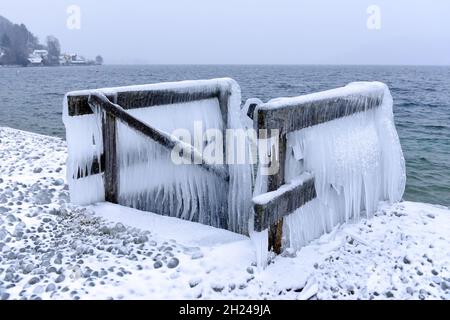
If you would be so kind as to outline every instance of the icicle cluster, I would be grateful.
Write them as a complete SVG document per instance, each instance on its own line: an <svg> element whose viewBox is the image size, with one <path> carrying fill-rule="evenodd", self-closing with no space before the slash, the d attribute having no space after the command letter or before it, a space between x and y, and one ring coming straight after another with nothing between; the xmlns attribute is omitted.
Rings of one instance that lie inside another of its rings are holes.
<svg viewBox="0 0 450 320"><path fill-rule="evenodd" d="M72 117L68 115L67 98L67 94L64 100L63 119L66 129L66 139L68 147L67 170L67 180L69 185L71 201L73 203L83 205L104 201L105 195L102 175L91 175L91 170L94 159L99 159L103 151L102 122L99 114L95 114ZM77 176L86 177L82 179L77 179Z"/></svg>
<svg viewBox="0 0 450 320"><path fill-rule="evenodd" d="M329 231L339 223L359 218L363 214L368 217L375 211L380 200L399 201L403 195L405 184L405 164L398 136L394 124L392 108L393 102L388 88L382 83L356 83L343 88L297 98L302 101L333 97L337 95L351 96L356 88L359 93L367 87L369 95L374 89L384 91L384 99L381 107L358 113L294 132L289 133L287 139L287 156L285 167L287 184L306 171L315 175L317 198L284 219L285 246L299 248L315 238ZM170 151L118 121L117 130L117 145L119 164L119 204L228 229L235 232L250 234L257 246L258 260L262 265L267 259L267 231L260 233L253 232L252 220L252 197L267 192L267 178L258 174L255 180L253 164L228 164L229 184L217 176L195 165L175 165L172 161ZM238 84L232 79L208 80L100 90L106 94L132 90L167 89L174 90L206 86L207 90L221 89L230 92L227 108L227 128L225 125L218 98L171 105L129 110L137 118L160 130L170 134L177 129L187 129L194 138L196 133L195 122L201 122L203 135L210 129L247 129L252 126L241 108L241 93ZM102 112L81 116L69 117L66 96L63 119L66 126L69 155L67 164L72 203L87 204L105 200L102 174L90 175L90 169L95 158L99 159L103 151L102 130ZM286 101L282 99L270 101L274 107L282 106ZM245 152L250 153L255 142L248 139ZM86 91L70 94L81 95L90 93ZM234 147L227 140L226 149ZM89 177L77 180L78 175ZM362 100L356 103L366 103Z"/></svg>
<svg viewBox="0 0 450 320"><path fill-rule="evenodd" d="M182 165L174 164L171 158L171 151L163 147L129 127L119 122L118 127L119 179L119 203L126 206L193 221L217 227L227 227L225 212L227 197L223 190L227 188L226 182L221 178L197 166L188 164ZM212 99L194 102L140 109L129 110L129 112L139 119L160 130L170 133L181 128L187 129L194 138L194 122L201 123L203 127L202 136L209 129L215 129L222 130L223 126L219 104L217 99ZM185 141L192 145L194 141Z"/></svg>
<svg viewBox="0 0 450 320"><path fill-rule="evenodd" d="M117 145L119 164L119 203L127 206L194 221L243 233L247 233L252 193L252 165L229 165L230 185L221 178L195 165L175 165L172 161L170 151L118 121L117 130ZM241 90L234 80L225 78L212 80L190 81L152 85L104 89L97 90L105 94L113 94L124 91L165 90L177 91L191 88L198 93L198 87L203 87L208 91L215 92L219 89L230 92L227 109L227 128L225 125L218 98L175 104L128 110L132 115L153 127L172 135L175 130L186 129L193 139L197 133L194 123L201 123L202 128L200 134L206 136L204 148L211 140L207 133L209 129L222 131L225 139L225 129L241 128ZM96 109L94 114L72 117L68 115L68 104L66 95L64 106L63 120L66 127L69 155L67 163L68 180L72 202L84 205L105 200L102 174L91 175L90 169L95 158L99 159L103 151L102 130L102 112ZM93 90L68 93L72 96L89 95ZM83 179L76 179L81 167ZM195 141L183 141L193 145Z"/></svg>
<svg viewBox="0 0 450 320"><path fill-rule="evenodd" d="M230 179L230 186L228 196L228 208L229 230L243 234L247 234L252 230L252 226L250 225L252 213L252 205L254 173L252 164L250 161L252 146L252 142L248 136L244 145L239 147L245 147L245 150L239 150L239 152L243 152L247 155L247 160L245 164L228 164ZM229 98L228 113L228 128L232 130L251 129L252 125L248 122L246 113L241 108L241 91L239 86L235 81L231 81L233 95ZM227 141L227 149L229 152L231 141Z"/></svg>
<svg viewBox="0 0 450 320"><path fill-rule="evenodd" d="M286 237L286 245L297 249L323 234L330 231L334 226L352 219L359 219L362 213L365 217L370 217L376 211L379 201L397 202L402 198L406 182L405 163L399 139L395 128L392 108L394 103L386 85L379 83L362 84L357 82L343 89L348 90L366 85L381 87L384 92L384 99L380 107L294 132L288 134L288 156L286 160L286 178L288 182L304 171L314 173L317 198L285 219L284 230Z"/></svg>

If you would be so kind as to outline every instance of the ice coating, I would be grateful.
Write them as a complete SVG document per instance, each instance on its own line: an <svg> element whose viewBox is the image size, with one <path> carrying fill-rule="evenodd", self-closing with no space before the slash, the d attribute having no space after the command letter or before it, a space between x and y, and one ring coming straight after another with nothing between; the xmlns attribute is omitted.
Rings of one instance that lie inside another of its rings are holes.
<svg viewBox="0 0 450 320"><path fill-rule="evenodd" d="M118 121L117 130L117 145L119 164L119 203L131 207L194 221L243 233L248 232L249 211L251 206L252 170L251 165L229 165L229 183L212 174L192 165L175 165L171 160L170 151ZM88 204L104 200L104 188L101 174L81 179L76 179L78 168L85 168L88 174L95 157L99 160L103 149L101 118L102 113L97 111L92 115L69 117L67 97L71 95L80 96L99 91L105 94L112 95L123 92L153 90L188 91L197 92L202 89L206 92L215 92L219 89L230 92L226 109L227 114L224 119L218 98L207 99L190 102L127 110L134 116L159 130L172 134L177 130L184 129L188 131L193 139L196 134L205 135L206 141L210 141L208 130L212 129L221 131L227 128L241 128L241 92L237 83L230 78L192 81L82 91L69 93L65 98L63 119L66 126L67 138L69 146L68 173L71 201L77 204ZM193 145L195 141L183 141ZM194 124L200 124L200 133L198 127Z"/></svg>
<svg viewBox="0 0 450 320"><path fill-rule="evenodd" d="M314 174L318 198L312 201L285 218L284 229L284 246L297 249L343 222L373 214L380 200L399 201L403 195L405 184L405 164L393 117L393 102L388 88L382 83L354 83L342 88L294 98L273 99L270 103L274 109L290 103L294 104L342 95L350 96L367 90L367 95L383 92L384 96L382 106L289 133L287 137L287 156L285 166L285 182L290 183L306 172ZM250 234L256 246L259 265L264 266L267 256L267 232L253 233L252 197L267 192L267 177L259 175L255 178L252 164L228 164L229 182L225 182L196 166L172 164L168 150L119 122L117 128L117 138L119 162L119 203L128 206L223 228L243 234ZM221 112L220 101L216 98L176 104L129 110L131 114L160 130L170 133L176 129L184 128L194 136L196 130L194 122L202 122L202 133L206 133L208 129L247 129L250 123L241 109L241 92L237 83L229 78L204 81L188 81L177 83L107 89L100 89L105 95L125 91L159 89L182 90L201 86L210 91L225 87L231 93L228 100L226 120ZM69 118L66 96L63 118L66 126L69 149L68 168L68 178L72 203L87 204L105 200L102 174L94 175L81 179L76 179L80 167L82 176L87 175L95 158L99 159L103 150L101 112ZM246 153L255 141L247 140ZM87 94L93 91L84 91L70 94ZM362 97L360 103L364 105L365 101ZM233 147L227 144L226 149Z"/></svg>
<svg viewBox="0 0 450 320"><path fill-rule="evenodd" d="M103 151L102 124L98 114L86 115L75 117L68 117L67 95L64 100L63 119L66 129L66 140L68 145L67 172L67 180L69 185L71 201L76 204L83 205L104 201L105 195L102 176L98 174L96 175L91 175L91 169L94 158L100 159L100 156ZM90 176L83 179L76 179L79 173L83 176Z"/></svg>
<svg viewBox="0 0 450 320"><path fill-rule="evenodd" d="M172 163L171 152L140 133L119 122L118 127L119 177L119 203L125 206L158 213L191 221L195 221L212 226L226 228L228 223L224 217L227 198L223 191L227 189L227 183L222 178L193 165L179 165ZM203 129L199 134L204 135L210 128L222 130L223 125L217 98L189 103L140 109L130 110L133 115L156 128L169 133L183 128L189 131L193 138L195 122L203 124ZM192 145L192 141L185 141Z"/></svg>
<svg viewBox="0 0 450 320"><path fill-rule="evenodd" d="M253 180L254 182L253 169L253 165L248 162L245 164L229 164L230 186L228 196L228 214L230 230L244 234L248 234L251 230L249 223L252 214ZM242 120L244 116L241 107L241 91L237 83L233 81L232 86L233 95L229 98L228 121L229 130L242 129L245 127ZM245 149L245 153L250 154L252 141L246 138ZM231 147L228 142L227 151Z"/></svg>
<svg viewBox="0 0 450 320"><path fill-rule="evenodd" d="M315 177L317 198L285 219L284 230L286 237L286 245L298 249L322 234L330 231L334 226L347 221L360 218L361 214L368 218L376 211L379 201L399 202L403 195L406 181L405 162L394 122L392 97L387 87L380 83L354 83L341 90L348 91L365 85L382 87L384 91L384 98L380 107L324 123L288 134L288 155L286 161L286 182L290 181L304 171L311 172Z"/></svg>

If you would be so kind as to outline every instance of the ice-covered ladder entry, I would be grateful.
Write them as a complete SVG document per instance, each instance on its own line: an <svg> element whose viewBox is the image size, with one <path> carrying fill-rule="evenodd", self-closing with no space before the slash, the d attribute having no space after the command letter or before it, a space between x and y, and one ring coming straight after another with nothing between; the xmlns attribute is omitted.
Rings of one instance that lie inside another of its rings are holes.
<svg viewBox="0 0 450 320"><path fill-rule="evenodd" d="M72 203L87 204L104 200L139 209L228 229L228 210L229 168L224 165L210 165L203 162L200 149L208 146L208 142L201 146L190 146L190 154L183 153L184 157L194 158L199 165L176 165L171 160L171 153L174 147L186 144L170 134L179 129L187 129L192 136L196 135L194 123L198 122L204 127L200 135L208 135L208 129L224 130L232 126L231 112L239 112L240 104L240 92L236 83L229 78L205 81L196 81L74 92L67 94L65 99L64 116L69 147L68 168L68 177Z"/></svg>
<svg viewBox="0 0 450 320"><path fill-rule="evenodd" d="M259 134L258 139L270 145L266 154L259 149L260 157L270 158L269 165L279 163L279 170L272 175L262 175L264 165L257 166L238 164L218 165L205 163L201 151L215 140L208 136L208 129L226 130L243 128L250 121L242 110L240 89L236 82L230 79L205 80L68 93L65 100L64 117L69 148L68 177L72 202L86 204L105 200L139 209L198 222L261 238L267 237L266 230L270 229L270 247L278 253L283 245L298 247L329 230L337 224L360 215L362 211L372 214L379 200L399 201L402 196L405 182L404 161L393 120L391 96L386 86L380 83L355 83L343 88L299 97L276 99L264 104L252 104L248 112L253 118L253 126ZM203 146L191 145L185 157L197 159L198 165L176 165L169 159L172 148L188 143L168 134L179 128L185 128L195 136L195 121L203 123L203 133L208 137ZM225 154L229 146L225 144L223 150ZM271 132L277 132L277 136L271 137Z"/></svg>

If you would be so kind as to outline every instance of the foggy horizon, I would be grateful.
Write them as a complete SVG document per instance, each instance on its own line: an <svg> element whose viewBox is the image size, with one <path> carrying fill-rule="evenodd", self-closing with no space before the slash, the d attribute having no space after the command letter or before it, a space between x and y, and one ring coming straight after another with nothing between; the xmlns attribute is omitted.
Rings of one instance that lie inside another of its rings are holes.
<svg viewBox="0 0 450 320"><path fill-rule="evenodd" d="M119 1L99 1L95 3L86 0L62 1L43 0L38 3L24 0L4 0L0 5L0 15L17 24L23 23L43 43L47 35L54 35L61 41L62 52L75 53L92 58L99 54L103 56L106 64L113 65L367 65L407 66L424 65L434 66L450 65L450 23L447 18L450 11L450 1L438 0L431 3L423 0L409 1L401 0L394 3L385 0L373 1L344 0L337 3L325 0L315 1L284 0L276 2L268 0L259 1L251 0L242 3L236 0L221 2L198 0L186 3L178 0L141 2L137 0L131 0L126 3ZM80 9L80 29L69 29L67 22L72 15L66 11L73 4ZM379 27L372 30L368 26L368 21L374 13L367 10L373 5L379 8Z"/></svg>

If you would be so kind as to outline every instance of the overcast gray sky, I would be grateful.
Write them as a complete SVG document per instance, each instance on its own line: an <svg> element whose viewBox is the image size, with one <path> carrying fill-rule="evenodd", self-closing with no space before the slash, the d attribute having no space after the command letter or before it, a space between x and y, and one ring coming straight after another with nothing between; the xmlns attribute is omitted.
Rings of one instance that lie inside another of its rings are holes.
<svg viewBox="0 0 450 320"><path fill-rule="evenodd" d="M107 63L228 64L413 64L450 65L450 0L444 0L291 0L72 0L0 0L0 14L16 23L23 23L43 41L49 33L59 38L64 51L75 52L91 57L102 53ZM67 29L67 8L71 5L77 5L81 10L81 30L71 30ZM381 29L376 30L367 28L368 15L367 10L370 5L377 5L381 11Z"/></svg>

